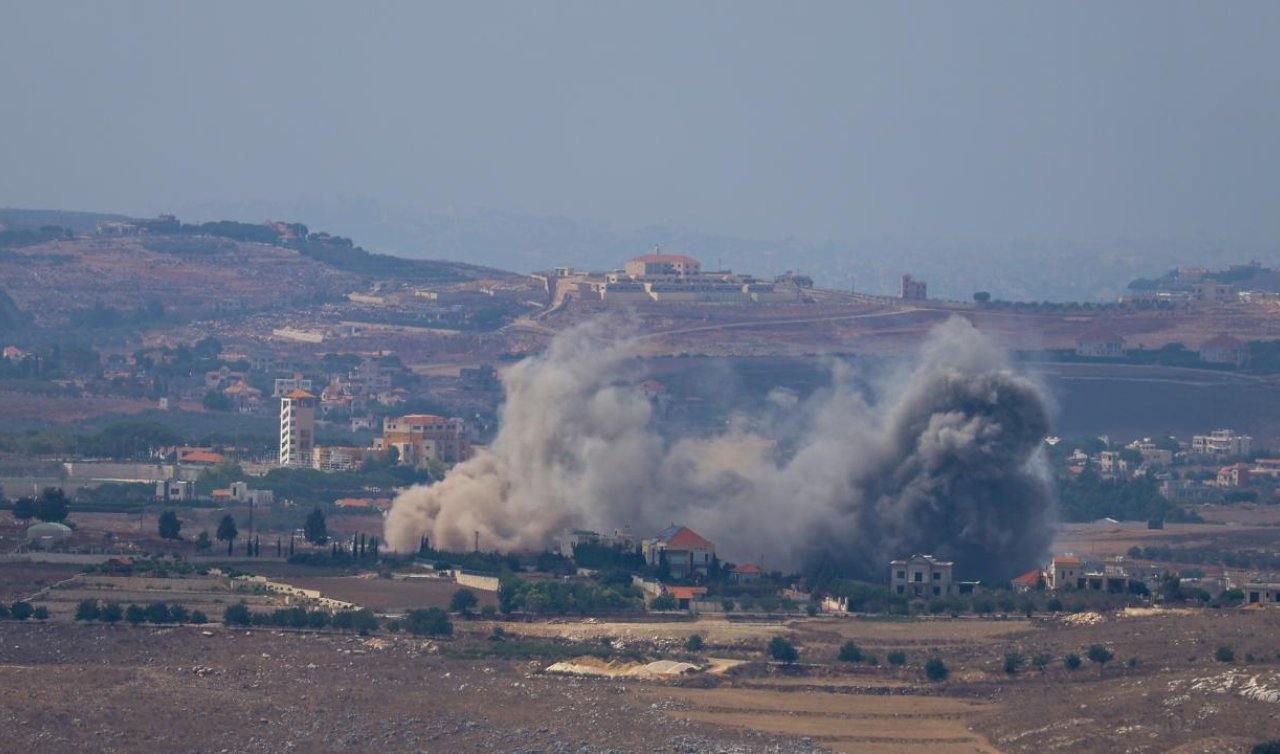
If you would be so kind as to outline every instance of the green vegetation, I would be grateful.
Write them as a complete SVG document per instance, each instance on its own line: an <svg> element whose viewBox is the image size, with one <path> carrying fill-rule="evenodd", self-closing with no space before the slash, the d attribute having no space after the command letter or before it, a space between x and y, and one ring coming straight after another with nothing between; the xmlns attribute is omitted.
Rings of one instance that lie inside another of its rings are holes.
<svg viewBox="0 0 1280 754"><path fill-rule="evenodd" d="M158 532L161 537L166 539L177 540L181 539L180 531L183 523L178 517L174 510L167 510L160 515L158 521Z"/></svg>
<svg viewBox="0 0 1280 754"><path fill-rule="evenodd" d="M450 606L450 610L467 616L473 608L478 604L478 599L474 592L469 589L461 588L454 592L451 598Z"/></svg>
<svg viewBox="0 0 1280 754"><path fill-rule="evenodd" d="M1199 521L1198 517L1171 503L1160 494L1154 480L1143 478L1131 480L1117 480L1103 479L1089 470L1073 479L1065 478L1059 480L1059 502L1062 519L1068 522L1087 522L1109 517L1118 520L1186 522Z"/></svg>
<svg viewBox="0 0 1280 754"><path fill-rule="evenodd" d="M453 634L453 627L448 615L442 608L429 608L409 611L404 622L405 628L411 633L416 635L447 636Z"/></svg>
<svg viewBox="0 0 1280 754"><path fill-rule="evenodd" d="M1234 650L1228 646L1224 645L1217 648L1214 655L1217 662L1228 663L1234 662L1235 658Z"/></svg>
<svg viewBox="0 0 1280 754"><path fill-rule="evenodd" d="M540 615L557 614L641 611L643 607L643 599L639 590L631 586L613 586L581 581L526 581L512 575L502 576L498 595L500 608L503 613L522 611Z"/></svg>
<svg viewBox="0 0 1280 754"><path fill-rule="evenodd" d="M329 538L326 519L323 511L316 507L308 515L304 523L304 537L306 541L315 545L323 545L327 543Z"/></svg>
<svg viewBox="0 0 1280 754"><path fill-rule="evenodd" d="M1114 658L1113 652L1101 644L1094 644L1089 647L1086 655L1089 660L1099 665L1100 670L1104 668L1106 664Z"/></svg>
<svg viewBox="0 0 1280 754"><path fill-rule="evenodd" d="M842 662L857 663L863 661L863 653L860 647L854 642L850 640L843 643L838 652L838 660Z"/></svg>
<svg viewBox="0 0 1280 754"><path fill-rule="evenodd" d="M685 650L691 652L697 652L702 650L705 645L704 641L700 634L694 633L689 636L684 645Z"/></svg>
<svg viewBox="0 0 1280 754"><path fill-rule="evenodd" d="M798 658L798 651L790 641L783 637L774 637L770 642L767 648L767 655L774 660L787 664L794 663Z"/></svg>
<svg viewBox="0 0 1280 754"><path fill-rule="evenodd" d="M1018 651L1012 651L1004 654L1003 668L1005 673L1012 675L1016 674L1024 666L1024 658Z"/></svg>
<svg viewBox="0 0 1280 754"><path fill-rule="evenodd" d="M947 678L949 671L942 659L936 656L929 659L924 666L926 676L930 681L939 682Z"/></svg>
<svg viewBox="0 0 1280 754"><path fill-rule="evenodd" d="M906 655L904 651L900 650L889 651L887 655L887 660L890 665L895 667L904 665L906 661Z"/></svg>
<svg viewBox="0 0 1280 754"><path fill-rule="evenodd" d="M1064 658L1064 667L1069 670L1076 670L1080 668L1082 664L1082 661L1079 655L1074 653L1069 653Z"/></svg>

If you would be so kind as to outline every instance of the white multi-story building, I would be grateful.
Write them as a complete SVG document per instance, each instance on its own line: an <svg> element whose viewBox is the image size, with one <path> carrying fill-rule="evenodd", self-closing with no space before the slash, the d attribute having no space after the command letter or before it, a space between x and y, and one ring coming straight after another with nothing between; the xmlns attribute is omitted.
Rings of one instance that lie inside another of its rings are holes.
<svg viewBox="0 0 1280 754"><path fill-rule="evenodd" d="M895 594L921 597L947 596L953 594L953 562L939 560L928 554L918 554L904 560L895 560L890 562L890 587Z"/></svg>
<svg viewBox="0 0 1280 754"><path fill-rule="evenodd" d="M280 445L279 462L281 466L292 467L308 467L312 465L314 448L314 428L317 399L314 395L300 389L288 394L281 399L280 426Z"/></svg>
<svg viewBox="0 0 1280 754"><path fill-rule="evenodd" d="M1248 455L1251 451L1252 437L1247 435L1239 435L1229 428L1212 431L1209 435L1195 435L1192 440L1191 449L1193 453L1218 456L1227 456Z"/></svg>

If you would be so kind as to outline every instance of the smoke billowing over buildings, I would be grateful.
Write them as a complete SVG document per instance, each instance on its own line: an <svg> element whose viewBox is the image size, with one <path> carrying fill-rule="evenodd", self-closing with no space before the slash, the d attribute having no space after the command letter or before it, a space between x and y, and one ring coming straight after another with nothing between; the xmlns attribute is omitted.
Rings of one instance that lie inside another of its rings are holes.
<svg viewBox="0 0 1280 754"><path fill-rule="evenodd" d="M1001 348L958 317L935 330L913 360L871 391L848 364L834 363L831 386L803 399L779 390L762 407L746 410L724 431L711 436L668 440L652 427L650 403L638 389L632 342L611 336L604 323L590 323L559 335L545 353L514 365L503 377L506 394L499 434L492 446L454 468L442 482L405 491L396 501L386 523L386 540L395 551L413 551L424 534L439 548L468 549L477 530L484 548L544 547L567 528L608 528L626 523L641 531L658 529L676 519L712 536L731 560L764 557L773 567L794 568L822 562L877 579L890 558L923 551L956 561L958 574L967 578L1008 577L1034 565L1049 550L1054 518L1052 495L1038 450L1050 427L1046 399L1036 382L1013 370Z"/></svg>

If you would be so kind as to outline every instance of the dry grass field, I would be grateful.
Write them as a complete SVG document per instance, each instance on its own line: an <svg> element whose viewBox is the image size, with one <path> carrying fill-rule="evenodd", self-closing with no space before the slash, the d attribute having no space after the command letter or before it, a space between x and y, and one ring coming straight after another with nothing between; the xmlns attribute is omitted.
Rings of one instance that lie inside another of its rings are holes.
<svg viewBox="0 0 1280 754"><path fill-rule="evenodd" d="M385 579L361 576L357 577L318 577L310 578L288 577L284 580L291 585L320 591L324 596L357 604L378 612L398 612L406 610L434 607L448 608L453 595L460 587L457 583L427 579ZM472 589L479 601L477 607L482 608L486 605L497 605L496 593Z"/></svg>

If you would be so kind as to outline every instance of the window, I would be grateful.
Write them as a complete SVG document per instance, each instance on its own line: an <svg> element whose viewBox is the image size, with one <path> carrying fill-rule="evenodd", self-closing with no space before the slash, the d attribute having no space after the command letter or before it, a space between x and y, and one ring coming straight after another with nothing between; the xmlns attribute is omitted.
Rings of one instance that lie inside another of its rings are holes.
<svg viewBox="0 0 1280 754"><path fill-rule="evenodd" d="M898 585L896 589L897 593L902 595L905 591L905 587L902 585Z"/></svg>
<svg viewBox="0 0 1280 754"><path fill-rule="evenodd" d="M939 586L933 586L932 590L933 594L933 595L938 596L941 594L941 590Z"/></svg>
<svg viewBox="0 0 1280 754"><path fill-rule="evenodd" d="M921 582L923 579L923 572L914 572L914 582Z"/></svg>
<svg viewBox="0 0 1280 754"><path fill-rule="evenodd" d="M933 572L933 578L936 582L937 581L941 579L941 572Z"/></svg>
<svg viewBox="0 0 1280 754"><path fill-rule="evenodd" d="M898 570L896 578L905 580L906 576L906 572L904 571L899 571Z"/></svg>

